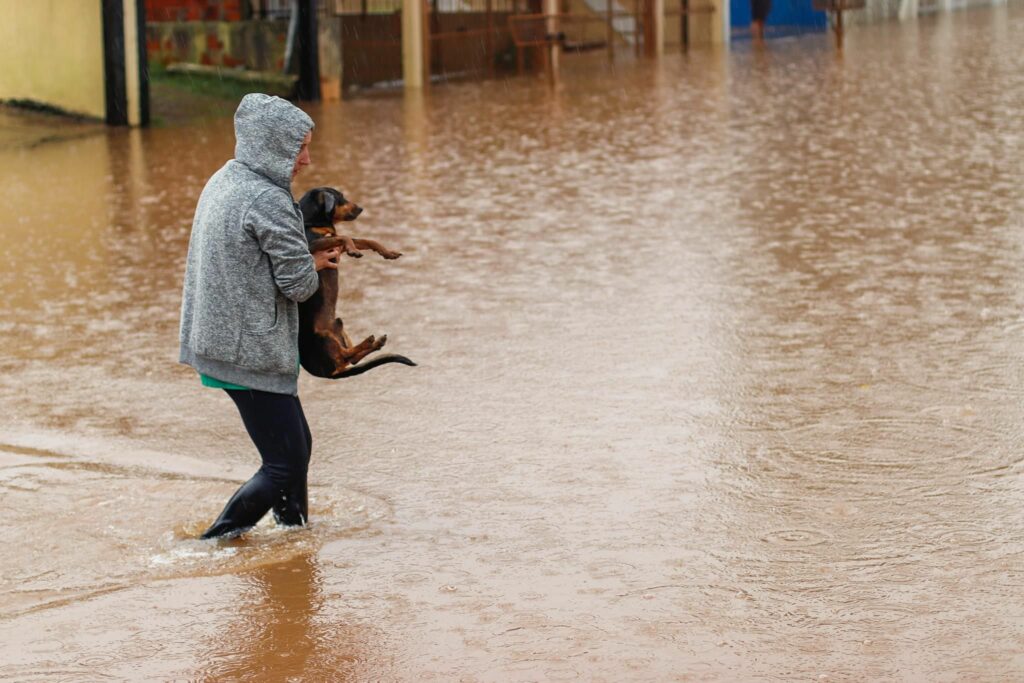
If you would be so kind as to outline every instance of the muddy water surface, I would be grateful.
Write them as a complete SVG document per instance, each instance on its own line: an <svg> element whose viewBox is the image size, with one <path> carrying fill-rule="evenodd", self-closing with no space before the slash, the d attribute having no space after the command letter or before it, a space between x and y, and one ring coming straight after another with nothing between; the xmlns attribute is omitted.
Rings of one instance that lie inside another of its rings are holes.
<svg viewBox="0 0 1024 683"><path fill-rule="evenodd" d="M397 263L370 258L344 263L342 314L354 335L388 333L390 349L419 361L335 383L303 377L299 388L314 435L311 529L290 533L265 524L244 539L219 545L193 540L257 461L230 401L175 363L179 291L192 211L205 180L232 154L231 120L130 132L1 114L0 400L0 678L11 680L895 680L1012 680L1024 677L1024 284L1024 12L1019 5L855 30L840 60L825 35L609 68L602 58L570 58L561 90L530 79L440 87L427 97L368 98L315 107L314 164L297 186L337 185L366 208L357 230L406 253Z"/></svg>

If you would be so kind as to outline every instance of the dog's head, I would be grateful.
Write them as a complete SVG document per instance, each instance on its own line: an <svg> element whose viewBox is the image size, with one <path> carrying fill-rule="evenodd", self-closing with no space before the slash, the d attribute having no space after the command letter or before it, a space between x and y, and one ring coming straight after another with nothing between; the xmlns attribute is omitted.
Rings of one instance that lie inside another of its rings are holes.
<svg viewBox="0 0 1024 683"><path fill-rule="evenodd" d="M362 213L363 209L345 198L341 192L331 187L320 187L309 190L300 200L299 204L305 227L310 228L316 227L330 228L330 234L334 234L333 225L337 222L354 220Z"/></svg>

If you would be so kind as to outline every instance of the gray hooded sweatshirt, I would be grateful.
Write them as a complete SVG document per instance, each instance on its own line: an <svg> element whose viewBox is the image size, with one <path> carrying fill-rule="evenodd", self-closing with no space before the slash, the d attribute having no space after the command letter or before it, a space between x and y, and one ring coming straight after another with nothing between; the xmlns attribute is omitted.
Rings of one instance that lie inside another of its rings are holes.
<svg viewBox="0 0 1024 683"><path fill-rule="evenodd" d="M211 177L200 196L194 218L186 264L180 324L180 361L211 377L227 382L274 393L297 394L298 356L298 303L307 299L318 289L318 276L305 238L301 214L291 192L292 171L303 140L314 124L308 115L282 98L251 93L243 98L233 118L236 138L235 156Z"/></svg>

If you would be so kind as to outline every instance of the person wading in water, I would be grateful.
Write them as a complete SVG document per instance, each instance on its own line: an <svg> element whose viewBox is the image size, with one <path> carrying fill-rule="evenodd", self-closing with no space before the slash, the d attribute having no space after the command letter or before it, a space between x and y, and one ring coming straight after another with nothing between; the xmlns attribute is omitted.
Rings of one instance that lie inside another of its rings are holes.
<svg viewBox="0 0 1024 683"><path fill-rule="evenodd" d="M751 31L754 42L759 43L763 43L765 36L765 23L770 12L771 8L771 0L751 0Z"/></svg>
<svg viewBox="0 0 1024 683"><path fill-rule="evenodd" d="M306 476L313 442L297 393L298 359L298 303L310 298L318 288L317 270L337 267L338 248L311 256L304 233L302 217L290 186L297 173L310 164L309 145L314 124L308 115L282 98L251 93L243 98L234 116L235 156L211 177L199 197L190 238L182 296L179 361L196 369L204 386L223 389L234 402L263 462L257 473L235 492L215 522L202 535L202 539L236 535L252 527L271 509L279 525L304 525L308 519Z"/></svg>

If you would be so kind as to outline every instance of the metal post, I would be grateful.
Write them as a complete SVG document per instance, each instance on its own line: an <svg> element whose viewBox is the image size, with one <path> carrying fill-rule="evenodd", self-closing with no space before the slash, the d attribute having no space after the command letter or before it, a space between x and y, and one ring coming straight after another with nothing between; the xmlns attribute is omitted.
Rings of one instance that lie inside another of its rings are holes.
<svg viewBox="0 0 1024 683"><path fill-rule="evenodd" d="M124 16L122 0L103 0L102 9L102 21L104 42L105 104L106 112L106 122L110 125L128 125L127 97L125 77Z"/></svg>
<svg viewBox="0 0 1024 683"><path fill-rule="evenodd" d="M634 0L633 7L633 27L634 49L635 56L639 57L641 53L641 47L642 33L640 23L642 15L640 7L640 2L643 0Z"/></svg>
<svg viewBox="0 0 1024 683"><path fill-rule="evenodd" d="M651 57L655 56L654 47L654 25L653 21L654 13L654 4L653 0L641 0L642 4L643 28L643 51L646 57Z"/></svg>
<svg viewBox="0 0 1024 683"><path fill-rule="evenodd" d="M485 45L486 57L488 64L487 70L489 77L494 78L495 74L494 37L493 8L493 0L486 0L486 34Z"/></svg>
<svg viewBox="0 0 1024 683"><path fill-rule="evenodd" d="M516 55L517 75L522 76L525 71L525 63L524 50L514 38L514 44ZM515 15L526 13L520 8L520 0L512 0L512 14ZM512 25L510 21L509 25L510 31Z"/></svg>
<svg viewBox="0 0 1024 683"><path fill-rule="evenodd" d="M665 34L665 0L648 0L651 7L651 32L652 44L648 49L648 53L658 58L664 54Z"/></svg>
<svg viewBox="0 0 1024 683"><path fill-rule="evenodd" d="M614 36L613 13L613 4L615 0L606 0L606 14L607 36L607 43L609 60L614 61Z"/></svg>
<svg viewBox="0 0 1024 683"><path fill-rule="evenodd" d="M689 46L689 0L681 0L681 43L685 51Z"/></svg>
<svg viewBox="0 0 1024 683"><path fill-rule="evenodd" d="M317 17L314 4L315 0L298 0L298 17L297 44L299 56L299 70L298 95L299 99L316 101L321 100Z"/></svg>

